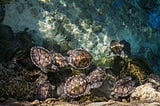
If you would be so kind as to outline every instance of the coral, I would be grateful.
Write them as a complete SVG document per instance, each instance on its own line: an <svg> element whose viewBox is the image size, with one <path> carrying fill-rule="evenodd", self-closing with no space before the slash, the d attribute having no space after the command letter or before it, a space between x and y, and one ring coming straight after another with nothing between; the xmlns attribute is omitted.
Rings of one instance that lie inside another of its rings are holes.
<svg viewBox="0 0 160 106"><path fill-rule="evenodd" d="M153 88L151 83L147 83L145 84L140 86L136 88L136 90L132 93L130 99L131 97L131 101L137 100L143 102L150 102L148 103L159 102L160 100L160 92L158 92Z"/></svg>

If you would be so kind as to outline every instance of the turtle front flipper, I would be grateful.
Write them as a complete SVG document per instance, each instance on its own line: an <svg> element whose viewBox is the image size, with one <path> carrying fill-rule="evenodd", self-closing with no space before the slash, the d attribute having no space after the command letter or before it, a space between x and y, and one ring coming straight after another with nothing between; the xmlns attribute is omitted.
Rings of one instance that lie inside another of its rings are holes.
<svg viewBox="0 0 160 106"><path fill-rule="evenodd" d="M58 65L59 67L63 67L68 66L67 57L65 57L60 53L54 53L54 55L53 59L57 66Z"/></svg>
<svg viewBox="0 0 160 106"><path fill-rule="evenodd" d="M44 67L38 67L40 68L42 72L47 73L48 72L46 68Z"/></svg>
<svg viewBox="0 0 160 106"><path fill-rule="evenodd" d="M59 69L56 65L52 64L51 67L52 70L59 70Z"/></svg>

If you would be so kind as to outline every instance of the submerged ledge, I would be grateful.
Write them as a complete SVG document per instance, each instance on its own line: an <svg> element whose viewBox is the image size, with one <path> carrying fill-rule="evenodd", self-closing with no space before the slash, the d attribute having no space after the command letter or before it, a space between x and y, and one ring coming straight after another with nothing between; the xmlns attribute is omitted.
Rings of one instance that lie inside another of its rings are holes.
<svg viewBox="0 0 160 106"><path fill-rule="evenodd" d="M121 102L110 100L106 102L86 102L79 104L81 103L76 102L72 103L60 101L55 101L51 99L53 98L50 98L44 101L40 101L36 100L32 102L25 101L23 102L17 102L19 101L11 102L7 102L0 105L5 106L35 106L39 105L46 106L81 106L79 105L84 106L156 106L160 105L160 103L156 102L150 103L144 103L136 101L130 102L129 103Z"/></svg>

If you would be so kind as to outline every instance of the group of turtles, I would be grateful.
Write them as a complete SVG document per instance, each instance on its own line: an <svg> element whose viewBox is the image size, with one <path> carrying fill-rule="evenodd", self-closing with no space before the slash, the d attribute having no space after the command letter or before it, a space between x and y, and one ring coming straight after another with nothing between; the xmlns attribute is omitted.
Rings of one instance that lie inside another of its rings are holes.
<svg viewBox="0 0 160 106"><path fill-rule="evenodd" d="M67 53L68 56L64 56L60 53L57 53L53 51L50 51L42 47L38 46L35 46L31 48L30 52L30 56L33 63L42 70L43 73L47 73L49 69L50 70L58 71L61 68L66 66L70 66L74 68L79 70L88 68L90 65L92 61L93 56L86 50L82 48L75 49L73 50L69 50ZM70 77L66 80L64 85L63 88L63 95L64 95L71 98L76 98L86 94L89 94L91 89L93 89L101 87L103 83L106 79L106 71L100 67L99 66L91 72L86 76L85 74L74 75ZM133 76L129 75L124 76L126 77L119 77L119 78L116 82L113 88L114 96L117 98L122 97L126 97L131 94L134 90L136 85L136 80L131 77ZM130 47L129 43L124 40L120 41L116 40L112 40L109 47L112 53L114 53L116 57L124 58L128 58L129 55L130 57ZM52 87L51 86L50 82L43 82L45 83L40 84L37 91L37 97L42 100L52 96L51 95L50 92ZM129 72L138 78L141 76L141 71L140 74L134 74L134 70ZM137 79L140 80L142 79Z"/></svg>
<svg viewBox="0 0 160 106"><path fill-rule="evenodd" d="M119 97L126 97L130 95L134 90L137 85L138 81L141 85L146 77L145 71L144 71L146 68L146 64L141 64L145 66L144 67L140 69L141 65L137 63L144 63L140 60L138 60L138 62L131 61L127 58L131 56L131 51L130 44L124 40L119 41L117 40L112 40L110 43L109 48L111 52L116 56L115 61L119 61L120 62L115 62L115 66L114 64L112 68L114 72L116 69L114 71L114 67L118 69L117 80L113 88L114 95L116 98ZM56 53L55 51L50 51L42 47L38 46L35 46L30 49L30 56L33 63L35 65L42 70L43 73L48 73L49 70L54 70L54 72L58 71L61 68L68 66L75 68L73 69L81 70L85 69L89 67L92 61L93 57L88 51L82 48L75 49L73 50L69 50L67 53L68 56L64 56L60 53ZM84 74L74 75L70 77L66 80L64 85L63 88L64 95L69 97L72 98L76 98L80 96L82 96L86 94L89 94L91 89L95 89L101 87L103 83L106 79L106 70L100 67L98 67L92 71L87 75ZM46 81L38 85L37 92L37 99L43 100L47 98L52 97L52 90L53 86L52 85L49 81ZM5 12L4 6L0 4L0 22L1 24L4 18ZM124 62L123 67L119 69L116 66L120 67L116 63L122 63ZM11 32L9 27L1 25L1 29L4 27L8 29L10 32L12 36L12 29ZM144 70L142 69L145 68Z"/></svg>
<svg viewBox="0 0 160 106"><path fill-rule="evenodd" d="M47 69L59 70L58 69L58 68L70 65L71 66L75 68L76 69L83 69L87 68L90 64L92 60L92 55L84 49L83 48L79 48L74 50L70 50L66 53L70 56L66 57L62 56L61 53L55 53L54 51L50 51L42 47L34 46L36 47L32 47L30 53L32 62L44 72L47 73Z"/></svg>
<svg viewBox="0 0 160 106"><path fill-rule="evenodd" d="M47 73L47 70L51 69L55 71L57 71L59 68L64 67L69 65L74 68L77 69L86 69L90 64L92 60L92 55L84 49L83 48L79 48L74 50L70 50L66 53L70 56L66 57L63 56L59 53L51 52L43 47L35 46L36 47L32 47L30 53L32 62L38 67L45 73ZM64 86L64 91L65 95L66 95L73 98L81 96L89 93L90 89L92 89L100 87L105 79L106 75L105 71L102 68L98 67L94 70L87 76L85 74L75 75L72 76L67 79ZM42 93L38 92L38 97L41 98L46 98L43 93L45 93L45 95L48 95L48 93L44 91L41 92ZM46 85L46 81L45 84L42 84L39 86ZM37 89L40 89L40 90L37 91L41 91L41 88L41 87ZM48 89L49 91L49 87L47 87Z"/></svg>

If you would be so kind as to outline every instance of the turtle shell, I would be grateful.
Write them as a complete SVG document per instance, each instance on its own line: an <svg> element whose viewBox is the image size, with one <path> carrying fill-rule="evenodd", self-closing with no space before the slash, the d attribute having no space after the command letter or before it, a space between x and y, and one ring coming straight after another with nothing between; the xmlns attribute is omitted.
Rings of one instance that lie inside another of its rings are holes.
<svg viewBox="0 0 160 106"><path fill-rule="evenodd" d="M69 56L67 60L68 60L68 64L69 64L73 67L77 69L83 69L87 68L90 64L92 60L92 56L89 52L82 48L79 48L74 50L70 50L66 53L70 55Z"/></svg>
<svg viewBox="0 0 160 106"><path fill-rule="evenodd" d="M87 86L87 83L88 85L86 78L85 80L85 75L81 74L82 75L75 75L69 78L68 79L65 84L64 89L64 93L68 96L73 98L81 96L88 92L89 90Z"/></svg>
<svg viewBox="0 0 160 106"><path fill-rule="evenodd" d="M51 98L53 94L52 90L53 92L53 88L50 82L48 81L46 81L44 82L37 87L36 95L36 99L40 100L44 100L48 98Z"/></svg>
<svg viewBox="0 0 160 106"><path fill-rule="evenodd" d="M106 78L106 73L102 68L98 67L90 73L86 78L88 80L88 84L89 83L91 88L99 88L103 83L103 82Z"/></svg>
<svg viewBox="0 0 160 106"><path fill-rule="evenodd" d="M114 93L116 97L127 97L128 96L134 91L135 87L135 80L134 82L130 76L127 76L127 77L120 79L117 81L114 87Z"/></svg>
<svg viewBox="0 0 160 106"><path fill-rule="evenodd" d="M54 57L55 61L59 67L64 67L68 65L67 61L65 57L60 54L62 53L55 53Z"/></svg>
<svg viewBox="0 0 160 106"><path fill-rule="evenodd" d="M123 48L123 45L121 44L120 43L118 40L112 40L110 44L110 48L113 53L120 56L122 52Z"/></svg>
<svg viewBox="0 0 160 106"><path fill-rule="evenodd" d="M48 50L42 47L35 46L31 48L30 52L30 56L33 63L42 70L45 71L45 68L50 65L51 65L52 61L52 56Z"/></svg>

